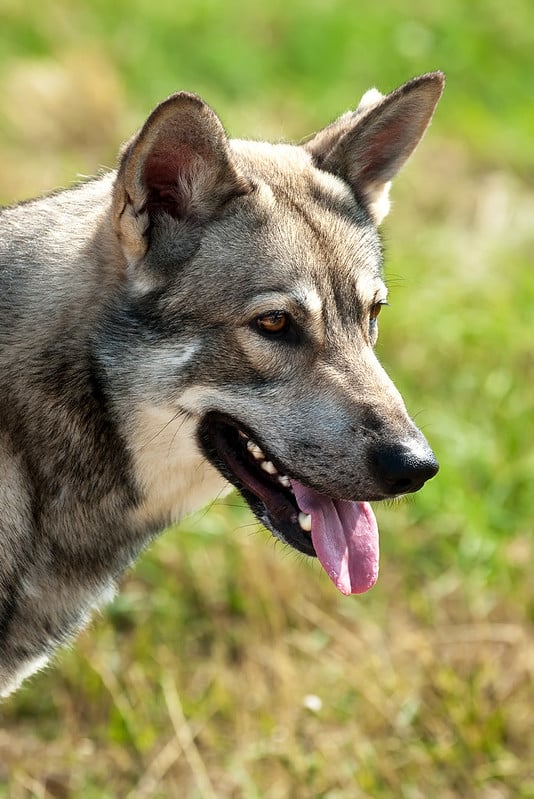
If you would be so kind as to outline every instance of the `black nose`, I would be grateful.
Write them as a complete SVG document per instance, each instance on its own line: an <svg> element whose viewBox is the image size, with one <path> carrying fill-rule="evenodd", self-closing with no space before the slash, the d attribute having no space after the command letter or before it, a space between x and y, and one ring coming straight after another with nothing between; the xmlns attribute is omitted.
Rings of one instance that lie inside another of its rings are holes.
<svg viewBox="0 0 534 799"><path fill-rule="evenodd" d="M418 491L428 479L432 478L438 471L439 465L432 451L428 446L422 446L419 441L414 446L402 444L383 446L378 449L374 456L375 467L384 489L389 496Z"/></svg>

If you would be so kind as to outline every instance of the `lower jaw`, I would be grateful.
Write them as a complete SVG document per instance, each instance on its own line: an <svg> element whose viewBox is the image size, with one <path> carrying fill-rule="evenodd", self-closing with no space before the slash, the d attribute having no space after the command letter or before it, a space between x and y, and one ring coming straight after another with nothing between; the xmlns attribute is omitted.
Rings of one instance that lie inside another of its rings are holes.
<svg viewBox="0 0 534 799"><path fill-rule="evenodd" d="M203 420L199 429L199 439L205 453L214 466L238 489L257 518L277 538L306 555L316 556L310 534L301 528L298 521L299 511L296 502L291 496L291 489L279 486L275 481L269 482L263 474L254 472L254 463L247 463L246 454L240 452L240 435L243 428L237 421L218 414L209 414Z"/></svg>
<svg viewBox="0 0 534 799"><path fill-rule="evenodd" d="M265 527L278 539L304 554L311 557L316 557L315 551L310 534L300 528L298 521L298 510L294 508L283 518L277 517L275 522L272 514L264 503L249 490L239 485L238 489L254 514Z"/></svg>

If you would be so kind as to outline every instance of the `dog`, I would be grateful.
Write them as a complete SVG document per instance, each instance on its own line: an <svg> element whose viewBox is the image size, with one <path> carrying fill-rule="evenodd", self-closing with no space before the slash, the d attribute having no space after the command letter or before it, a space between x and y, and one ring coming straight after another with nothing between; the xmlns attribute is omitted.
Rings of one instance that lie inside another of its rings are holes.
<svg viewBox="0 0 534 799"><path fill-rule="evenodd" d="M7 696L87 624L93 611L112 599L117 580L161 529L235 485L259 520L277 538L306 555L317 556L337 588L346 594L368 591L378 575L378 527L369 503L416 491L439 470L432 450L409 416L402 398L374 355L379 314L387 299L378 226L388 211L389 184L423 137L445 84L442 72L418 76L386 96L372 88L358 105L299 146L229 139L218 117L199 96L181 91L162 102L120 153L118 169L64 191L2 209L0 227L0 694Z"/></svg>

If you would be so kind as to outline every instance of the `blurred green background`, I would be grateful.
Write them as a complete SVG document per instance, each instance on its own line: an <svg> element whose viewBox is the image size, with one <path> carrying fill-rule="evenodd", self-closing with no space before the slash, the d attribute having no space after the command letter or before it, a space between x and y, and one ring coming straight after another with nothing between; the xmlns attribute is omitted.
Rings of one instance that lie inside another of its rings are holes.
<svg viewBox="0 0 534 799"><path fill-rule="evenodd" d="M392 89L414 75L440 67L449 81L428 137L393 188L394 208L384 227L392 306L382 315L379 354L437 452L442 471L419 495L394 505L377 507L381 530L381 577L365 597L341 598L318 566L274 544L232 494L161 537L123 582L121 595L55 666L35 678L0 708L0 798L254 799L399 799L505 799L534 797L534 677L533 484L534 127L534 7L529 0L450 0L446 3L336 0L265 0L264 4L178 0L0 0L0 202L9 204L114 164L116 151L160 99L181 87L201 94L219 112L232 136L298 140L355 104L366 88Z"/></svg>

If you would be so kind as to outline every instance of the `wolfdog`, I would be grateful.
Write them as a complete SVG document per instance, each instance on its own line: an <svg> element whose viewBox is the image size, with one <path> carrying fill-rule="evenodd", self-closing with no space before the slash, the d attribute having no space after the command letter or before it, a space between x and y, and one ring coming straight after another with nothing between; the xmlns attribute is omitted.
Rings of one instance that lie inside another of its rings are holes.
<svg viewBox="0 0 534 799"><path fill-rule="evenodd" d="M371 88L358 105L299 146L229 139L218 117L199 96L181 91L160 104L121 152L118 169L70 189L1 210L0 225L0 694L7 695L87 623L93 610L112 598L116 581L156 533L234 484L262 523L281 541L319 560L337 588L346 594L367 591L378 574L378 531L370 502L416 491L439 469L434 455L375 356L378 316L387 299L378 226L387 212L389 183L410 156L427 128L445 83L441 72L416 77L386 96Z"/></svg>

